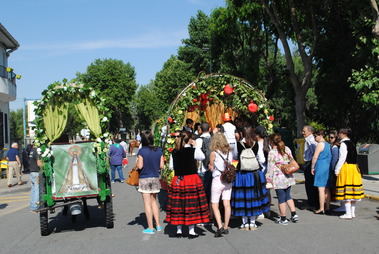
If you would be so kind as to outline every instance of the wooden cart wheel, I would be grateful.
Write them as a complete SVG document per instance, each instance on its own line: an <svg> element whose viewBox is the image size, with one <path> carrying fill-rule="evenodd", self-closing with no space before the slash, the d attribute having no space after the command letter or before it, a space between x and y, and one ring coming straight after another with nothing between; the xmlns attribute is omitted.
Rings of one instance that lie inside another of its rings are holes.
<svg viewBox="0 0 379 254"><path fill-rule="evenodd" d="M41 211L39 215L40 215L40 230L41 236L45 236L49 234L48 219L48 212L47 210L45 211ZM45 187L46 189L45 182L46 180L44 175L42 174L41 174L39 183L40 193L40 201L41 203L40 208L44 208L47 207L46 202L42 202L42 195L45 194Z"/></svg>

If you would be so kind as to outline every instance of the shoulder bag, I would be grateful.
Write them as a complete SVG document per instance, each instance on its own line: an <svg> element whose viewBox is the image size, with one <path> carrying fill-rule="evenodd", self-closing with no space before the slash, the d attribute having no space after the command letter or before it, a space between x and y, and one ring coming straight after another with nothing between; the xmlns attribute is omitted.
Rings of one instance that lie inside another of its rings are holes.
<svg viewBox="0 0 379 254"><path fill-rule="evenodd" d="M221 172L221 176L220 177L221 181L229 184L233 182L235 178L236 174L236 169L228 160L229 152L226 159L218 152L216 151L219 155L224 161L224 166L225 164L224 171L222 171L218 170Z"/></svg>

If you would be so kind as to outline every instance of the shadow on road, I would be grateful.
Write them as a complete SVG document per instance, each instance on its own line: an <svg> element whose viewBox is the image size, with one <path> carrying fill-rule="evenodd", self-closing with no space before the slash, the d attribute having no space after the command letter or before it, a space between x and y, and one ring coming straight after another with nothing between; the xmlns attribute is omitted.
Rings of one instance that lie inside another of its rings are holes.
<svg viewBox="0 0 379 254"><path fill-rule="evenodd" d="M139 216L135 217L135 219L134 220L129 222L128 225L135 225L137 224L143 226L145 228L147 228L147 224L146 217L145 213L140 213Z"/></svg>
<svg viewBox="0 0 379 254"><path fill-rule="evenodd" d="M105 227L105 214L103 209L96 206L88 206L89 215L87 218L84 214L83 210L81 215L71 216L70 214L64 215L63 208L56 216L52 217L54 215L49 214L50 219L49 224L50 232L57 233L68 231L81 231L87 228L101 227Z"/></svg>
<svg viewBox="0 0 379 254"><path fill-rule="evenodd" d="M0 204L0 209L3 209L7 207L9 205L7 204Z"/></svg>

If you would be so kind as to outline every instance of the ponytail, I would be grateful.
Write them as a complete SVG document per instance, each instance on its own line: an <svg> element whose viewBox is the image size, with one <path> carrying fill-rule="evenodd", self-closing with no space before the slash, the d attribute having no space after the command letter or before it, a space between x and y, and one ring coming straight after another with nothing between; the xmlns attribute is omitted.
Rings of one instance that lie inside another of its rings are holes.
<svg viewBox="0 0 379 254"><path fill-rule="evenodd" d="M285 156L283 155L287 154L285 150L286 147L284 142L282 140L281 135L277 134L272 134L270 137L270 142L271 140L272 144L276 146L278 151L280 155Z"/></svg>

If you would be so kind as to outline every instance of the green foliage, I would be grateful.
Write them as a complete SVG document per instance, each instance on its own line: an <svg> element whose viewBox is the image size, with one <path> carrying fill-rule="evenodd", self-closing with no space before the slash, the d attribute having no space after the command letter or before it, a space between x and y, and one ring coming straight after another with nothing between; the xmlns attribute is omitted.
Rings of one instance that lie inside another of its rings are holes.
<svg viewBox="0 0 379 254"><path fill-rule="evenodd" d="M162 70L157 73L154 82L153 88L154 92L157 97L159 101L159 108L156 108L160 114L167 111L169 106L181 90L189 84L196 76L192 73L190 64L184 62L180 60L175 56L171 56L164 64Z"/></svg>
<svg viewBox="0 0 379 254"><path fill-rule="evenodd" d="M150 129L154 121L158 119L163 113L161 108L161 104L154 90L154 83L151 83L145 86L140 86L137 92L135 100L138 120L137 129Z"/></svg>
<svg viewBox="0 0 379 254"><path fill-rule="evenodd" d="M23 109L17 109L16 111L12 111L11 110L9 119L10 137L10 143L14 142L23 143L24 138L23 127Z"/></svg>
<svg viewBox="0 0 379 254"><path fill-rule="evenodd" d="M106 107L110 110L111 114L110 125L110 130L115 133L122 127L131 128L132 124L133 124L130 111L130 104L137 88L135 77L136 75L134 67L129 63L124 63L123 61L114 59L97 59L88 66L86 73L77 73L77 79L86 85L91 87L104 98Z"/></svg>

